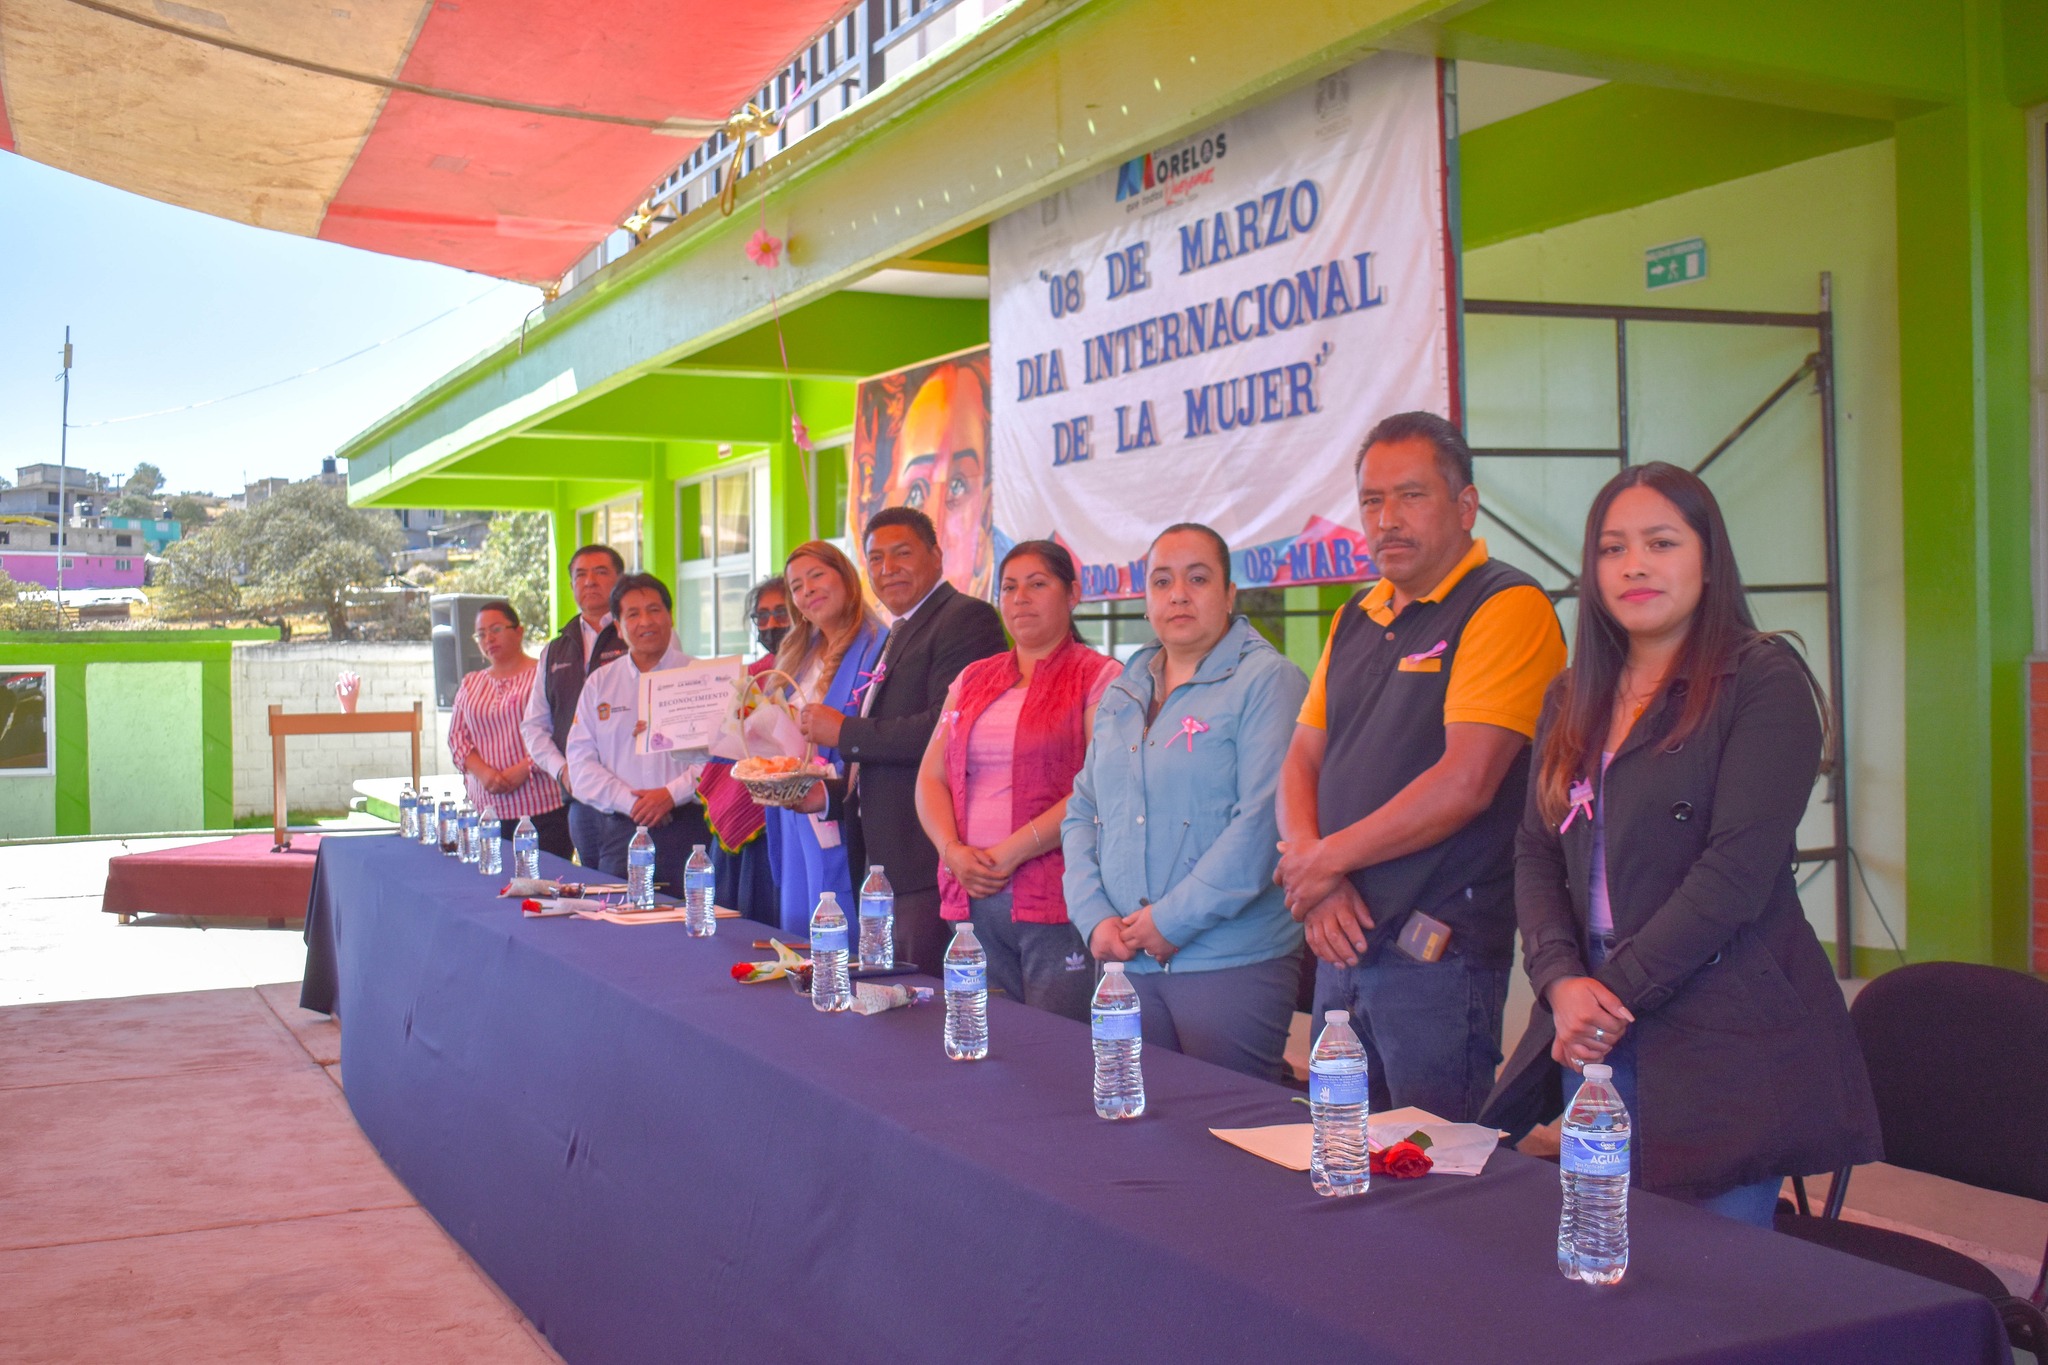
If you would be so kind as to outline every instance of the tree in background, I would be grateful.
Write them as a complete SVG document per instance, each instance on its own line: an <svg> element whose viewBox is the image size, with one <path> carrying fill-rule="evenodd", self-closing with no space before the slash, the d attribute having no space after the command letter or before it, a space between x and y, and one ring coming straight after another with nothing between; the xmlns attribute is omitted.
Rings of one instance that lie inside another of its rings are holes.
<svg viewBox="0 0 2048 1365"><path fill-rule="evenodd" d="M182 534L192 534L205 527L209 521L206 506L191 494L179 494L170 500L166 509L166 519L179 521Z"/></svg>
<svg viewBox="0 0 2048 1365"><path fill-rule="evenodd" d="M117 516L142 519L155 519L160 506L159 493L165 482L164 476L156 465L141 461L125 482L107 510Z"/></svg>
<svg viewBox="0 0 2048 1365"><path fill-rule="evenodd" d="M170 547L165 575L166 605L175 614L219 618L252 609L275 613L296 610L316 611L326 619L331 640L352 639L346 596L351 587L379 584L388 577L390 559L404 543L401 531L389 515L350 507L342 490L308 482L285 487L251 510L227 513Z"/></svg>
<svg viewBox="0 0 2048 1365"><path fill-rule="evenodd" d="M352 639L345 594L353 586L378 584L388 577L391 559L404 545L401 529L387 513L350 507L344 490L307 482L291 485L236 517L236 542L248 565L250 591L259 604L272 610L311 610L325 616L331 640Z"/></svg>
<svg viewBox="0 0 2048 1365"><path fill-rule="evenodd" d="M549 515L541 511L500 514L491 521L483 546L475 559L453 570L434 585L438 591L483 594L507 599L530 629L548 633L552 565Z"/></svg>
<svg viewBox="0 0 2048 1365"><path fill-rule="evenodd" d="M220 534L222 523L242 514L231 513L213 526L204 526L170 545L166 550L159 604L164 615L172 619L205 619L220 624L243 613L241 582L246 570L229 534Z"/></svg>
<svg viewBox="0 0 2048 1365"><path fill-rule="evenodd" d="M0 568L0 630L45 630L59 628L62 623L55 602L44 596L24 597L23 592L39 591L34 585L20 583Z"/></svg>

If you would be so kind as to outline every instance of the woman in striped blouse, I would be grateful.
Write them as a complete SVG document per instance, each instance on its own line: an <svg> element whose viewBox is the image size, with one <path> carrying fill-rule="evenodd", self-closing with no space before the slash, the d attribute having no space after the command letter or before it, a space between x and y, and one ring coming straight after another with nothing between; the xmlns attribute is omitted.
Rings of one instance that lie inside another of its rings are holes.
<svg viewBox="0 0 2048 1365"><path fill-rule="evenodd" d="M535 661L523 651L523 628L512 605L502 600L485 603L476 615L476 641L491 665L463 677L447 728L450 754L464 773L470 800L480 809L489 804L500 818L502 837L510 838L521 817L531 818L545 847L555 825L563 843L568 842L567 817L560 785L534 766L521 735L521 720L534 683Z"/></svg>

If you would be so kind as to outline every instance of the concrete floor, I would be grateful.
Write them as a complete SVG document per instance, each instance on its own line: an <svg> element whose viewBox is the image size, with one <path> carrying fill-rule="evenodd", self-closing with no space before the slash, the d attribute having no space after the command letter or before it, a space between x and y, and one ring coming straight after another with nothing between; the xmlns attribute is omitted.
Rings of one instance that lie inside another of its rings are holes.
<svg viewBox="0 0 2048 1365"><path fill-rule="evenodd" d="M296 1007L303 946L295 932L196 927L187 921L141 921L125 928L98 910L105 859L155 841L0 848L0 1209L0 1362L384 1362L429 1365L539 1365L559 1358L385 1167L356 1125L338 1088L338 1026Z"/></svg>

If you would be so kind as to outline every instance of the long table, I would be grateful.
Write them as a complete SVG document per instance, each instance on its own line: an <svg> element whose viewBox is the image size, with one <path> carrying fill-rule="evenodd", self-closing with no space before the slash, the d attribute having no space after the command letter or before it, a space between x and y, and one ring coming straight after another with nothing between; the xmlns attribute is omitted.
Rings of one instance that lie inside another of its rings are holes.
<svg viewBox="0 0 2048 1365"><path fill-rule="evenodd" d="M1377 1181L1362 1199L1320 1200L1306 1178L1226 1146L1206 1130L1304 1119L1286 1090L1149 1046L1144 1055L1149 1113L1113 1124L1093 1117L1087 1028L999 998L990 1002L991 1055L976 1065L945 1060L937 1004L866 1017L820 1015L782 983L740 986L729 976L763 926L722 920L715 940L689 939L678 926L525 918L475 868L381 834L323 841L308 910L307 1005L340 1016L345 1094L363 1129L395 1172L570 1361L1080 1361L1669 1362L2005 1362L2011 1358L1989 1304L1959 1291L1639 1193L1631 1203L1632 1266L1610 1290L1566 1282L1555 1269L1556 1167L1501 1150L1481 1176Z"/></svg>

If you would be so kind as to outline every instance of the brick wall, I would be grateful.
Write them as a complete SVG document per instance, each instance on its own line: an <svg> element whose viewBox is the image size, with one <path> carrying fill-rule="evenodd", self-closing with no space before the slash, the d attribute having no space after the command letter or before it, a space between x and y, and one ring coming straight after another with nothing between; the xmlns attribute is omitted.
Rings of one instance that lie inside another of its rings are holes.
<svg viewBox="0 0 2048 1365"><path fill-rule="evenodd" d="M2026 663L2029 694L2029 746L2031 885L2031 962L2034 973L2048 975L2048 658L2034 658Z"/></svg>
<svg viewBox="0 0 2048 1365"><path fill-rule="evenodd" d="M407 711L416 699L423 704L422 772L453 772L445 745L445 718L434 707L431 647L426 643L332 643L238 645L233 660L234 808L236 817L272 814L271 745L268 730L268 707L275 703L292 712L339 711L332 684L344 668L362 677L359 711ZM404 734L295 736L287 741L288 800L293 809L342 811L356 794L352 784L359 778L410 774L410 742Z"/></svg>

